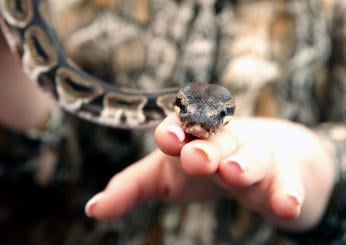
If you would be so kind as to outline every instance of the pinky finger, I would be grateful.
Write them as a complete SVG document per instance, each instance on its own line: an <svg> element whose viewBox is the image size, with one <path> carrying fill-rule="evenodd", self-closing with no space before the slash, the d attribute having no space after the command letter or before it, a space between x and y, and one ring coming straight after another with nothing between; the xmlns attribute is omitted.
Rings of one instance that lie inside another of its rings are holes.
<svg viewBox="0 0 346 245"><path fill-rule="evenodd" d="M274 214L281 218L286 219L295 219L300 215L305 195L302 181L299 174L293 170L286 169L277 171L282 171L282 174L278 174L276 179L274 181L271 189L270 196L271 206Z"/></svg>

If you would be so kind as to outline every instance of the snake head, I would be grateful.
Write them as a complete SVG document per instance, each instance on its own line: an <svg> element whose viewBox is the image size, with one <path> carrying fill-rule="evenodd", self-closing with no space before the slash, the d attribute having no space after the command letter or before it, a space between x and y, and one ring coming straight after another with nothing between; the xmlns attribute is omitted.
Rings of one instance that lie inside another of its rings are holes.
<svg viewBox="0 0 346 245"><path fill-rule="evenodd" d="M235 102L230 92L225 88L218 85L199 82L195 82L186 86L178 91L174 105L175 106L175 110L182 123L182 128L188 133L200 138L206 138L217 131L221 126L225 125L229 122L235 111Z"/></svg>

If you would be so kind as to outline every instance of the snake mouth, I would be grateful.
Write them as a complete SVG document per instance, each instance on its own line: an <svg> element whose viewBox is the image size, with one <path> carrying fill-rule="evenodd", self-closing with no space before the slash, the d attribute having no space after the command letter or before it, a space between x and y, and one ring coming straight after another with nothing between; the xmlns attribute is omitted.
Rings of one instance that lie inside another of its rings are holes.
<svg viewBox="0 0 346 245"><path fill-rule="evenodd" d="M207 138L214 134L215 134L217 129L204 124L198 123L193 123L186 121L182 121L181 127L182 127L185 132L194 136L198 138Z"/></svg>

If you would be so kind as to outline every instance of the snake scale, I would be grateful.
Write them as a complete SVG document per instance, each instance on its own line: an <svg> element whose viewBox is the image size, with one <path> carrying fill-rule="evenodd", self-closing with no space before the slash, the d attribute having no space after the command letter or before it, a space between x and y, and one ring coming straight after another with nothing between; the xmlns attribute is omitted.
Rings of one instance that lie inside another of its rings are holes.
<svg viewBox="0 0 346 245"><path fill-rule="evenodd" d="M43 0L0 0L0 4L2 20L1 24L12 49L21 59L23 68L30 78L53 96L64 109L80 117L103 125L121 128L143 128L155 125L171 112L178 88L167 88L156 91L139 91L114 86L91 75L81 69L68 58L59 42L48 15L48 2ZM208 124L204 127L208 132L210 127L217 127L222 123L223 117L232 115L234 111L234 99L229 95L208 93L216 97L225 98L229 101L227 110L216 111L219 116L212 116L215 124ZM196 99L192 93L197 90L180 90L190 94L190 103ZM190 124L198 123L198 118L192 116L187 119L191 118ZM175 103L176 107L182 106L181 99L177 98ZM218 98L214 98L210 101L218 101Z"/></svg>

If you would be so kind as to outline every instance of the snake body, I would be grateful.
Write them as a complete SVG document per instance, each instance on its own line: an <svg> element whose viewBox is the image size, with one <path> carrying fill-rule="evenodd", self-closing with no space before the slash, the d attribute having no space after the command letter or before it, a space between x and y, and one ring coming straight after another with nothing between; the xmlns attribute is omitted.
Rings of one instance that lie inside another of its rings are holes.
<svg viewBox="0 0 346 245"><path fill-rule="evenodd" d="M54 97L60 105L68 111L80 117L103 125L121 128L143 128L155 125L172 111L178 88L167 88L156 91L144 91L122 88L112 85L87 73L77 66L68 58L60 44L49 17L48 2L44 0L0 0L1 15L2 19L1 25L13 50L20 57L23 68L30 78ZM212 132L223 124L224 116L231 116L234 111L234 100L224 89L217 89L217 85L210 86L205 83L195 83L194 86L189 86L177 94L179 98L190 98L190 100L183 100L178 106L189 103L188 108L197 108L192 104L197 103L200 96L197 92L204 91L203 96L212 98L207 105L204 116L196 118L193 111L187 111L190 117L179 115L186 129L192 129L191 133L203 137ZM228 107L223 117L217 116L220 108L224 113L223 107ZM204 118L213 115L207 124ZM210 90L223 91L222 93L210 92ZM217 105L220 100L222 104Z"/></svg>
<svg viewBox="0 0 346 245"><path fill-rule="evenodd" d="M148 127L156 124L164 118L173 108L173 103L178 88L169 88L151 92L123 89L109 84L85 72L76 66L72 61L68 59L59 43L54 30L47 16L47 2L42 0L0 0L0 5L2 20L2 27L12 48L19 56L22 62L23 68L32 80L52 94L59 104L68 111L82 118L104 125L120 128L139 128Z"/></svg>

